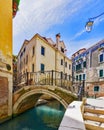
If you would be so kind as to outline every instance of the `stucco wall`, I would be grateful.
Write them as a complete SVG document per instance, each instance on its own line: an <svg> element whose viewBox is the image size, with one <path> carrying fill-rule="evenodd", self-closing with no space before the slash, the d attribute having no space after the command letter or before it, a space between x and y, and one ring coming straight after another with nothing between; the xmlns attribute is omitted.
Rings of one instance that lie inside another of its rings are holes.
<svg viewBox="0 0 104 130"><path fill-rule="evenodd" d="M49 45L44 42L40 39L38 37L36 47L36 71L40 71L40 65L41 63L45 65L45 71L50 70L55 70L55 52L53 48ZM42 45L45 49L45 55L43 55L45 56L41 55L41 47Z"/></svg>
<svg viewBox="0 0 104 130"><path fill-rule="evenodd" d="M0 123L3 120L5 120L12 115L12 0L5 0L7 1L0 0L0 91L1 95L0 100Z"/></svg>
<svg viewBox="0 0 104 130"><path fill-rule="evenodd" d="M72 75L71 74L72 67L71 62L71 60L66 57L63 53L56 49L52 46L46 41L41 38L41 37L36 34L29 42L30 43L26 44L23 45L21 50L18 56L18 68L19 74L21 71L23 75L23 72L26 72L26 68L28 72L32 72L32 64L34 64L34 70L35 72L40 71L40 65L43 64L45 65L45 71L51 70L62 71L65 73ZM44 47L45 51L45 55L41 55L41 47ZM24 54L23 52L23 55L20 60L20 57L21 51L22 53L25 46L26 50ZM24 65L24 58L26 62L26 56L28 55L28 61L27 65L26 63ZM34 57L32 54L33 48L34 46ZM61 65L61 59L63 59L63 65ZM20 64L22 64L22 68L20 71ZM67 62L67 67L65 67L65 62ZM70 70L69 67L69 63L70 65Z"/></svg>

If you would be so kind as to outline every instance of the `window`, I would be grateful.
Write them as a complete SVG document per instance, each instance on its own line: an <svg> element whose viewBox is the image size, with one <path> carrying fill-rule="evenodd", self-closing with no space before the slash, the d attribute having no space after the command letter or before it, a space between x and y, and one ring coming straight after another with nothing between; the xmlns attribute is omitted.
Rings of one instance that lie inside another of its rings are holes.
<svg viewBox="0 0 104 130"><path fill-rule="evenodd" d="M33 47L32 50L32 56L34 56L35 52L35 47Z"/></svg>
<svg viewBox="0 0 104 130"><path fill-rule="evenodd" d="M86 61L83 62L83 67L86 68Z"/></svg>
<svg viewBox="0 0 104 130"><path fill-rule="evenodd" d="M86 76L87 75L83 74L83 80L85 80Z"/></svg>
<svg viewBox="0 0 104 130"><path fill-rule="evenodd" d="M99 57L99 62L103 62L104 60L104 55L102 54L100 54Z"/></svg>
<svg viewBox="0 0 104 130"><path fill-rule="evenodd" d="M26 57L26 64L28 64L28 54Z"/></svg>
<svg viewBox="0 0 104 130"><path fill-rule="evenodd" d="M65 62L65 67L67 67L67 62Z"/></svg>
<svg viewBox="0 0 104 130"><path fill-rule="evenodd" d="M45 55L45 49L42 45L41 50L41 55Z"/></svg>
<svg viewBox="0 0 104 130"><path fill-rule="evenodd" d="M64 48L61 47L61 52L65 53L64 52Z"/></svg>
<svg viewBox="0 0 104 130"><path fill-rule="evenodd" d="M82 80L82 75L80 73L79 78L79 80Z"/></svg>
<svg viewBox="0 0 104 130"><path fill-rule="evenodd" d="M61 59L61 65L63 65L63 59Z"/></svg>
<svg viewBox="0 0 104 130"><path fill-rule="evenodd" d="M24 50L24 54L26 50L26 49L25 47Z"/></svg>
<svg viewBox="0 0 104 130"><path fill-rule="evenodd" d="M32 64L32 72L34 72L34 64Z"/></svg>
<svg viewBox="0 0 104 130"><path fill-rule="evenodd" d="M99 86L94 86L94 92L98 92L99 90Z"/></svg>
<svg viewBox="0 0 104 130"><path fill-rule="evenodd" d="M44 64L41 64L41 72L44 72L45 67Z"/></svg>
<svg viewBox="0 0 104 130"><path fill-rule="evenodd" d="M71 65L69 63L69 69L71 69Z"/></svg>
<svg viewBox="0 0 104 130"><path fill-rule="evenodd" d="M76 65L76 71L81 70L82 69L81 64L77 64L79 65Z"/></svg>
<svg viewBox="0 0 104 130"><path fill-rule="evenodd" d="M99 77L103 77L103 70L99 70Z"/></svg>
<svg viewBox="0 0 104 130"><path fill-rule="evenodd" d="M63 79L63 72L61 72L61 79Z"/></svg>
<svg viewBox="0 0 104 130"><path fill-rule="evenodd" d="M76 77L76 81L78 81L78 74Z"/></svg>

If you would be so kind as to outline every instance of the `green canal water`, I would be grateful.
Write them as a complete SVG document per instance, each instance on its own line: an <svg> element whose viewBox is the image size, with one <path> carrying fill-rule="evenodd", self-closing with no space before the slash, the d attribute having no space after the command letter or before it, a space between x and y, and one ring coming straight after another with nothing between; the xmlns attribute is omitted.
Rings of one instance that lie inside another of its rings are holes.
<svg viewBox="0 0 104 130"><path fill-rule="evenodd" d="M57 101L56 100L51 102L50 102L44 105L42 105L32 108L34 109L29 110L26 112L6 122L1 125L0 126L0 130L58 130L58 128L59 126L65 111L64 107Z"/></svg>

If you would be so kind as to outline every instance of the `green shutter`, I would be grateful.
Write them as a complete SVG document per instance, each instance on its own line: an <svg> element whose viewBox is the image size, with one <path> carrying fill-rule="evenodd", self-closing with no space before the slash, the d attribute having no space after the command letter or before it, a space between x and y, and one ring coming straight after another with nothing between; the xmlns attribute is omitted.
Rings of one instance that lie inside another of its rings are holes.
<svg viewBox="0 0 104 130"><path fill-rule="evenodd" d="M79 75L79 80L82 80L82 75Z"/></svg>
<svg viewBox="0 0 104 130"><path fill-rule="evenodd" d="M103 70L99 70L99 77L103 77Z"/></svg>
<svg viewBox="0 0 104 130"><path fill-rule="evenodd" d="M83 62L83 67L86 68L86 61Z"/></svg>
<svg viewBox="0 0 104 130"><path fill-rule="evenodd" d="M94 92L98 92L99 90L99 86L94 86Z"/></svg>
<svg viewBox="0 0 104 130"><path fill-rule="evenodd" d="M76 77L76 81L78 81L78 74Z"/></svg>

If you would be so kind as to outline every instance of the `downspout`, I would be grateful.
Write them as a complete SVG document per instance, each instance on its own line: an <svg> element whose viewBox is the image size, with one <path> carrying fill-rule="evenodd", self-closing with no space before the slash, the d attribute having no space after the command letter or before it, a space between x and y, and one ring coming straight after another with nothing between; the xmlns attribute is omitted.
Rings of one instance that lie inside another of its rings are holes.
<svg viewBox="0 0 104 130"><path fill-rule="evenodd" d="M65 75L65 55L64 57L64 67L63 65L64 69L63 71Z"/></svg>

